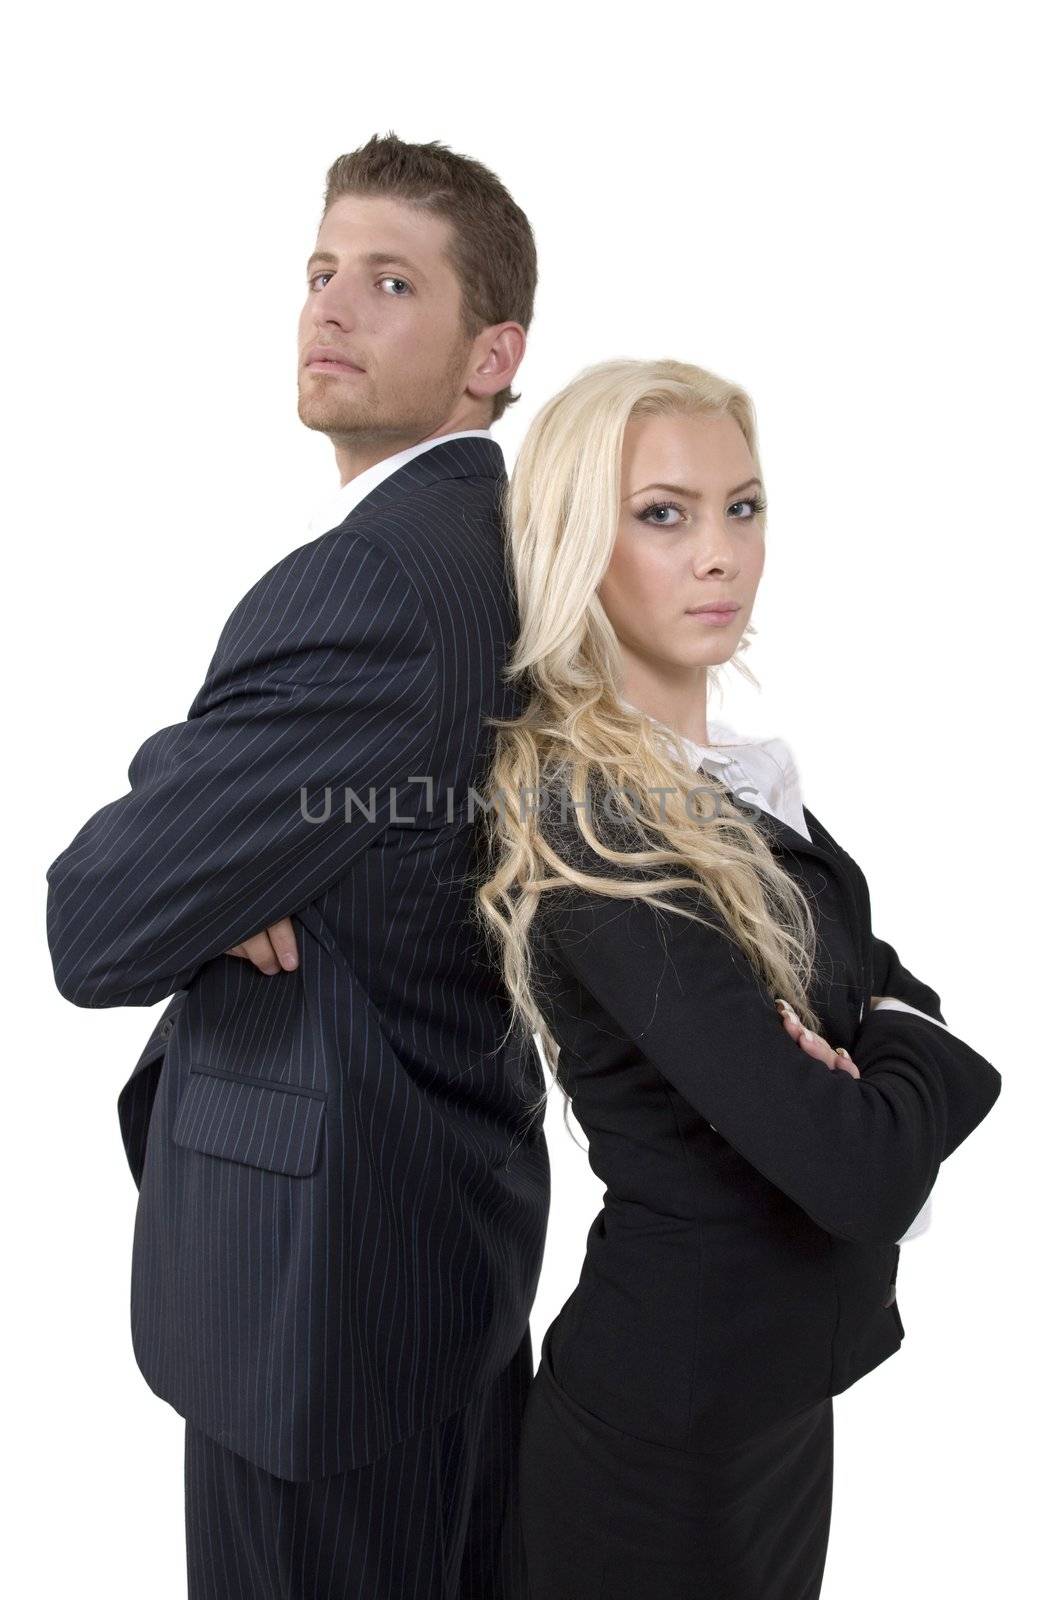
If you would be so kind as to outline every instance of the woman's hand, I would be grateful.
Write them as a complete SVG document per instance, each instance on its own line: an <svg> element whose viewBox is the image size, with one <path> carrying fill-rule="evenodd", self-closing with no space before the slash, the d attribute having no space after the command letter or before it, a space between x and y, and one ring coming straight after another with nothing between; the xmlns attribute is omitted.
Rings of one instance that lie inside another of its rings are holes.
<svg viewBox="0 0 1053 1600"><path fill-rule="evenodd" d="M858 1079L860 1074L844 1047L831 1048L822 1037L806 1029L785 1000L776 999L775 1003L783 1020L784 1027L806 1053L826 1064L830 1070L839 1069Z"/></svg>
<svg viewBox="0 0 1053 1600"><path fill-rule="evenodd" d="M282 970L294 970L298 965L298 953L294 927L290 918L284 917L257 934L227 950L225 954L250 960L262 973L273 975Z"/></svg>

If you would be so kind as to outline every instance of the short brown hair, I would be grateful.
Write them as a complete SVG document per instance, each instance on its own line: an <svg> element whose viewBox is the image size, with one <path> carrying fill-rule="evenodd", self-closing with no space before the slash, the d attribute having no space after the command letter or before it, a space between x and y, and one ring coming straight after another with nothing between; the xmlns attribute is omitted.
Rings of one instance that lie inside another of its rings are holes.
<svg viewBox="0 0 1053 1600"><path fill-rule="evenodd" d="M385 137L372 136L361 148L338 157L327 171L323 214L342 195L388 196L429 210L449 221L452 233L451 262L461 285L461 321L467 338L474 338L483 327L510 320L529 328L537 282L536 243L527 217L492 171L474 159L450 151L436 140L425 144L405 143L390 131ZM493 396L491 421L496 421L520 396L507 387Z"/></svg>

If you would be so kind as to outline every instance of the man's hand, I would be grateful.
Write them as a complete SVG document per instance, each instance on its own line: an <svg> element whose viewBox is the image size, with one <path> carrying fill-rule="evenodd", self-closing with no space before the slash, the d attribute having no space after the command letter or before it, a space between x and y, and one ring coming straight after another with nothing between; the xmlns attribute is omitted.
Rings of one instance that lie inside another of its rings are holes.
<svg viewBox="0 0 1053 1600"><path fill-rule="evenodd" d="M283 970L294 970L298 965L298 952L294 927L290 918L284 917L262 931L223 953L249 960L262 972L271 975Z"/></svg>

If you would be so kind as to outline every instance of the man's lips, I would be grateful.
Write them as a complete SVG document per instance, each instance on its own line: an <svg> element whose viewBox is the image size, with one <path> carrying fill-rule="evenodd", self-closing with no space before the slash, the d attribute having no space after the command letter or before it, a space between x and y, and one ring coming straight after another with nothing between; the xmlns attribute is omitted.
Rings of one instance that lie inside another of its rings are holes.
<svg viewBox="0 0 1053 1600"><path fill-rule="evenodd" d="M304 367L311 370L342 372L360 371L364 370L349 358L342 357L335 347L317 345L308 347L304 357Z"/></svg>

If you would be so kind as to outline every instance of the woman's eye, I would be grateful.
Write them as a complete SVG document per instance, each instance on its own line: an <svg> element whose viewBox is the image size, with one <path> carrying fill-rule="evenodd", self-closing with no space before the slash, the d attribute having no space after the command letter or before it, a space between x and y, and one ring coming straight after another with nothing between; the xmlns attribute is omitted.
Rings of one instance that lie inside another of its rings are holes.
<svg viewBox="0 0 1053 1600"><path fill-rule="evenodd" d="M736 516L733 520L751 520L759 514L765 507L765 503L756 496L735 503L729 507L729 514L735 513L738 508L745 507L748 511L748 516Z"/></svg>
<svg viewBox="0 0 1053 1600"><path fill-rule="evenodd" d="M646 506L640 514L641 520L649 521L653 516L657 517L650 525L664 527L672 527L678 524L669 517L668 513L675 513L678 519L683 516L682 508L673 503L661 502L654 502ZM659 518L655 515L660 513L664 514Z"/></svg>
<svg viewBox="0 0 1053 1600"><path fill-rule="evenodd" d="M390 283L402 285L406 290L410 289L407 281L397 277L387 276L380 281L386 283ZM398 294L392 297L404 297L402 294Z"/></svg>

